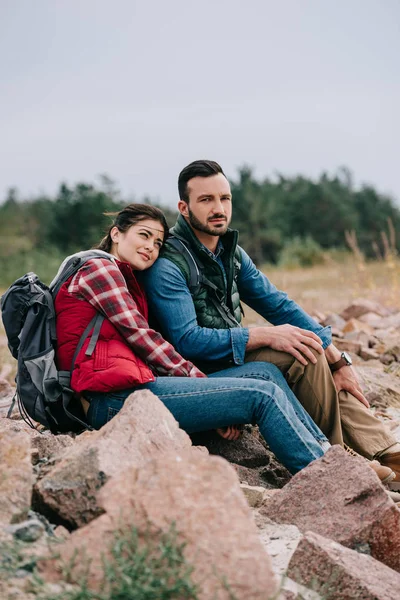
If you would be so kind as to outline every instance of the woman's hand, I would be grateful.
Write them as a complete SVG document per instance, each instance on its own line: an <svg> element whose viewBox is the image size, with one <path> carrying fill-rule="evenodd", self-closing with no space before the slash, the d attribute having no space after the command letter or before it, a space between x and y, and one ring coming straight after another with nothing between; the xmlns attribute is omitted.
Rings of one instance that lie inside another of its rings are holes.
<svg viewBox="0 0 400 600"><path fill-rule="evenodd" d="M232 441L234 441L240 438L243 433L244 427L244 425L232 425L225 427L221 428L217 428L216 431L222 438Z"/></svg>
<svg viewBox="0 0 400 600"><path fill-rule="evenodd" d="M194 378L203 378L207 377L207 375L199 370L196 366L193 365L189 373L189 377Z"/></svg>

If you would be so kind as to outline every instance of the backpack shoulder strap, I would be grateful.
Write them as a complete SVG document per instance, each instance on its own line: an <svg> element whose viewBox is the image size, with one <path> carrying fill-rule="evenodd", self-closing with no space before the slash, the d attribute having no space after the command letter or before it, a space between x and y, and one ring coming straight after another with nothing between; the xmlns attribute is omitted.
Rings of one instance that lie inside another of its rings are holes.
<svg viewBox="0 0 400 600"><path fill-rule="evenodd" d="M62 285L72 276L88 261L97 258L105 258L115 263L115 257L108 253L98 250L90 250L77 253L66 258L60 267L56 276L50 284L50 289L54 300ZM97 312L85 329L80 338L72 360L70 371L59 371L59 380L64 386L69 387L76 360L79 353L86 339L91 335L90 342L84 354L90 356L93 354L99 337L101 326L105 318L100 312Z"/></svg>
<svg viewBox="0 0 400 600"><path fill-rule="evenodd" d="M192 294L198 289L200 283L203 279L202 272L204 268L202 264L197 257L194 256L187 246L183 240L175 236L170 236L168 239L168 243L180 254L184 257L189 268L189 288Z"/></svg>
<svg viewBox="0 0 400 600"><path fill-rule="evenodd" d="M94 250L82 251L66 257L60 266L56 275L50 284L49 288L54 299L63 284L81 268L87 261L98 258L107 259L115 263L115 257L107 252L93 249Z"/></svg>

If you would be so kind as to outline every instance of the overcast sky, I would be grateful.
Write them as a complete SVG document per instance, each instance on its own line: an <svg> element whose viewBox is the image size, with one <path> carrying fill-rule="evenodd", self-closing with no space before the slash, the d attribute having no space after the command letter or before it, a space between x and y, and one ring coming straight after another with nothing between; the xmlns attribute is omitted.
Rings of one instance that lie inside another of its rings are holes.
<svg viewBox="0 0 400 600"><path fill-rule="evenodd" d="M400 0L127 0L0 0L0 199L9 186L17 186L23 196L32 196L41 191L54 193L60 182L94 181L95 176L104 172L116 180L125 197L150 195L172 206L177 201L176 180L180 169L195 158L209 158L219 161L230 177L243 162L252 165L259 178L279 172L289 175L299 173L315 177L323 170L333 172L342 164L352 169L357 183L369 182L400 200Z"/></svg>

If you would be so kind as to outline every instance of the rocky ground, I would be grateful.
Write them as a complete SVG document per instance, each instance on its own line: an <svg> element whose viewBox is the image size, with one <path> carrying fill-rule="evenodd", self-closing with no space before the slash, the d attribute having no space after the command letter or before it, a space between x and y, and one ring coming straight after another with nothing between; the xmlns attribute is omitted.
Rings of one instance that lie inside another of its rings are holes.
<svg viewBox="0 0 400 600"><path fill-rule="evenodd" d="M99 432L57 436L29 428L14 411L11 419L0 418L0 451L2 467L0 486L0 598L38 598L31 571L41 574L48 596L62 598L82 582L82 564L86 565L86 580L91 590L102 588L102 555L107 553L117 530L133 527L142 540L150 528L153 538L162 535L175 522L179 540L184 542L184 559L193 566L192 578L199 588L198 598L206 600L287 598L332 599L398 599L400 582L400 513L397 494L389 494L366 463L335 447L293 478L274 457L255 429L248 426L239 442L227 442L212 432L188 438L159 400L148 391L132 394L122 411ZM340 314L314 314L323 325L331 325L336 346L351 353L365 392L375 412L400 437L400 313L368 300L357 300ZM7 363L0 365L0 410L4 418L14 390L10 382L10 368ZM70 565L66 584L65 565Z"/></svg>

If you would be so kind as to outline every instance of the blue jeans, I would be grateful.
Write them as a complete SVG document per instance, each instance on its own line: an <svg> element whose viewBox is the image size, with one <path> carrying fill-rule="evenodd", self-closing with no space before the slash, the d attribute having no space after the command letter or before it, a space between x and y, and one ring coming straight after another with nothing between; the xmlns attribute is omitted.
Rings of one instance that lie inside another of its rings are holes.
<svg viewBox="0 0 400 600"><path fill-rule="evenodd" d="M329 445L325 437L308 416L287 385L278 368L266 363L255 362L216 373L207 378L159 377L153 382L113 393L85 392L85 396L90 403L87 417L90 424L98 429L118 413L127 397L136 390L147 389L153 392L165 405L186 432L191 433L223 427L234 424L257 423L261 433L278 460L292 473L296 473L314 460L322 456ZM279 380L279 386L274 382Z"/></svg>

